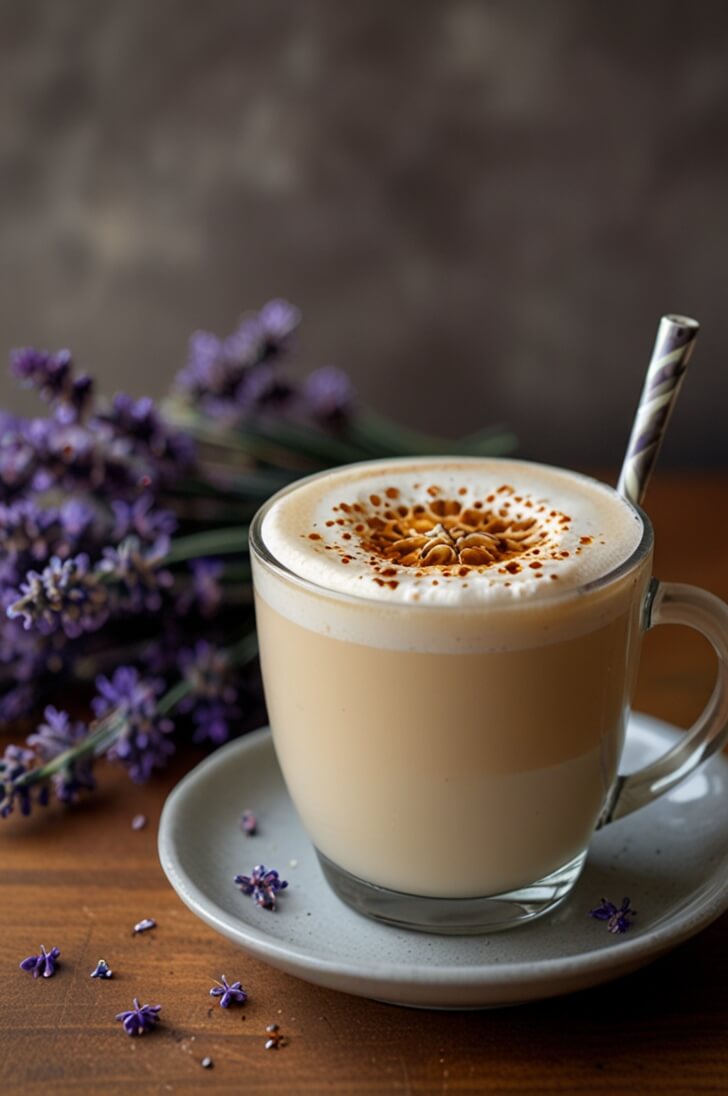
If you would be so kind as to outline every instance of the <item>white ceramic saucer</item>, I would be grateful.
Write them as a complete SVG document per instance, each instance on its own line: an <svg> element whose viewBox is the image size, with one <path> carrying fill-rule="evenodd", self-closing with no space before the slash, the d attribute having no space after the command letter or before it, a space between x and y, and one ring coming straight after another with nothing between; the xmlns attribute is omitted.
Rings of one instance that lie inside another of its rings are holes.
<svg viewBox="0 0 728 1096"><path fill-rule="evenodd" d="M568 900L551 914L516 929L488 936L444 937L400 930L365 919L340 902L327 886L286 791L266 728L225 745L188 774L167 798L159 827L159 855L168 879L186 905L205 922L259 958L305 980L342 991L404 1005L437 1008L472 1008L505 1005L571 992L612 979L645 964L699 931L728 908L728 760L717 756L669 796L596 834L584 872ZM637 714L631 721L624 768L637 768L673 744L679 732L659 721ZM289 883L274 913L259 908L233 885L233 876L261 863L277 869ZM628 934L612 935L587 913L604 897L618 904L628 895L639 914ZM248 807L259 817L259 836L247 837L239 827L240 813Z"/></svg>

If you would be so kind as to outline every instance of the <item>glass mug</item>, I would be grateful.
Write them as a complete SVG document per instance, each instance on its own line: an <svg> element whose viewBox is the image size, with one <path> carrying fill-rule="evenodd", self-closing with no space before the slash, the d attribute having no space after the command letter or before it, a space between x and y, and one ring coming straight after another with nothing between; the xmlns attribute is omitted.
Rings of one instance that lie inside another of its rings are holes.
<svg viewBox="0 0 728 1096"><path fill-rule="evenodd" d="M324 491L339 474L346 478L360 469L382 475L412 468L430 476L451 464L497 477L518 468L564 477L583 492L618 493L576 473L515 461L426 458L375 462L322 472L283 489L261 508L251 524L250 539L262 673L275 749L290 794L333 892L359 912L397 926L437 933L480 933L511 927L547 912L567 896L581 872L593 831L663 796L724 744L728 735L728 606L705 590L652 579L653 531L646 514L632 506L640 541L625 561L596 579L544 599L461 605L404 602L343 592L304 578L276 557L265 540L265 518L280 499L313 486ZM703 714L680 742L652 764L630 775L617 774L644 632L661 623L685 624L706 636L718 655L718 680Z"/></svg>

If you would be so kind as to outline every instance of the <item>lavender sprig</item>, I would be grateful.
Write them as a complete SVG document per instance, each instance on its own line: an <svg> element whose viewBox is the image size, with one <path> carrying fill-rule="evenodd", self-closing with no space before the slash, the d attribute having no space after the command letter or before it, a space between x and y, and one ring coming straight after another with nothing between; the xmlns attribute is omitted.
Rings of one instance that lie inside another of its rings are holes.
<svg viewBox="0 0 728 1096"><path fill-rule="evenodd" d="M167 760L173 748L170 712L178 710L180 731L191 725L194 738L220 742L239 729L260 703L260 692L242 673L256 653L254 636L247 637L228 667L218 653L248 619L251 587L247 525L261 501L303 472L355 459L418 452L452 452L454 444L423 436L376 416L360 405L345 373L329 365L300 380L287 370L301 314L285 301L273 301L243 320L227 338L199 332L191 341L189 361L161 410L149 399L120 394L107 404L96 398L90 377L76 373L70 352L23 349L12 355L11 370L19 381L36 389L48 409L44 417L24 418L0 411L0 722L21 718L50 693L56 681L99 680L94 721L88 728L49 705L27 748L11 746L0 761L0 816L47 802L51 788L68 803L93 786L92 760L105 753L127 765L132 776L142 780ZM508 440L491 431L456 447L465 452L503 452Z"/></svg>
<svg viewBox="0 0 728 1096"><path fill-rule="evenodd" d="M92 709L97 717L102 718L114 712L123 720L123 727L106 752L110 760L118 760L125 764L133 781L137 783L145 782L155 768L163 768L176 749L170 736L174 729L172 721L160 713L157 701L164 690L164 681L158 678L142 678L135 666L120 666L110 678L100 674L96 682L99 694L92 702Z"/></svg>
<svg viewBox="0 0 728 1096"><path fill-rule="evenodd" d="M44 791L48 782L65 768L76 766L85 759L108 753L117 756L114 746L119 738L133 739L133 747L129 752L138 751L130 763L138 763L139 771L151 771L161 759L156 736L150 736L151 759L137 756L146 749L146 743L138 738L139 723L129 719L133 705L123 702L118 705L111 702L120 694L140 705L142 722L163 720L193 689L191 681L180 680L162 696L156 698L156 685L152 686L155 698L151 705L149 693L150 684L139 677L136 671L131 675L125 672L120 680L106 679L106 694L99 697L97 707L105 712L79 742L40 766L36 765L37 756L33 751L14 746L7 746L4 758L0 758L0 817L6 817L18 803L23 814L30 814L32 789L37 786L40 790L41 801L48 801ZM223 650L231 665L245 666L254 656L257 648L254 634ZM120 667L124 672L134 668Z"/></svg>
<svg viewBox="0 0 728 1096"><path fill-rule="evenodd" d="M53 557L41 573L30 571L20 588L21 597L6 610L10 619L22 618L25 629L37 628L41 634L48 635L60 629L70 638L76 638L86 632L97 631L109 617L109 593L99 573L91 569L88 554L82 553L73 558L63 561L58 557Z"/></svg>

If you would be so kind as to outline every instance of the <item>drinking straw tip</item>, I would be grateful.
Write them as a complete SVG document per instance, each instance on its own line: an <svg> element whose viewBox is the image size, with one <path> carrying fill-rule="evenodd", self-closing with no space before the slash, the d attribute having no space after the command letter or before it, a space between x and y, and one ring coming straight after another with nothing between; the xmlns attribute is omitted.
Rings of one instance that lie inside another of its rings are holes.
<svg viewBox="0 0 728 1096"><path fill-rule="evenodd" d="M639 504L642 500L689 361L692 355L700 324L693 318L678 314L666 314L661 318L651 360L647 372L617 488L619 492L632 502Z"/></svg>

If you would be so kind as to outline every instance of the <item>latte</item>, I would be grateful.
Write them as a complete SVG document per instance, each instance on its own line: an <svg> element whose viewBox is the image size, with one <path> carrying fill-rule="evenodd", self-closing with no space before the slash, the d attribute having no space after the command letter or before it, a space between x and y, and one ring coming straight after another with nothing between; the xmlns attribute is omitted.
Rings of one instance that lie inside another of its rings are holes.
<svg viewBox="0 0 728 1096"><path fill-rule="evenodd" d="M611 488L573 473L518 461L421 459L349 466L297 483L266 504L251 532L259 640L266 697L277 753L291 795L310 837L329 862L370 883L413 895L451 897L496 895L540 880L583 855L608 790L615 780L638 659L641 605L649 576L649 549L637 554L645 529L639 514Z"/></svg>

